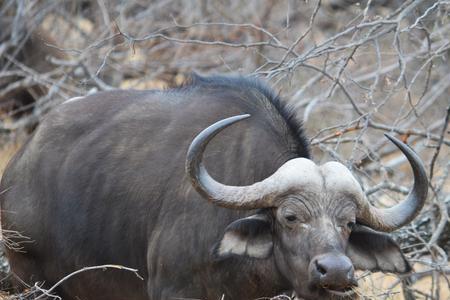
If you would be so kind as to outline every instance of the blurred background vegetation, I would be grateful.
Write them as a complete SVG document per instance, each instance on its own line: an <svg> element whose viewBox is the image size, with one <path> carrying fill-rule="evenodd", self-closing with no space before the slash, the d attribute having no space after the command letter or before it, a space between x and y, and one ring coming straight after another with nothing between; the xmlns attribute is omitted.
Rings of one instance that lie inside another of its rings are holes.
<svg viewBox="0 0 450 300"><path fill-rule="evenodd" d="M449 265L447 255L450 248L450 229L448 222L450 203L449 163L450 153L449 115L450 105L450 1L439 1L265 0L219 0L49 1L2 0L0 7L0 172L14 153L39 124L49 110L70 98L110 89L162 89L179 86L194 72L205 74L238 73L265 78L297 112L297 117L303 119L312 147L314 158L319 163L331 159L343 162L357 175L370 200L378 206L391 206L407 194L412 177L404 157L383 136L384 131L393 133L411 145L424 160L431 180L428 203L420 216L410 225L394 233L418 273L402 278L381 274L360 273L361 297L375 299L450 299ZM3 277L9 277L7 262L3 260ZM6 278L3 282L6 298L19 297L6 295L8 287Z"/></svg>

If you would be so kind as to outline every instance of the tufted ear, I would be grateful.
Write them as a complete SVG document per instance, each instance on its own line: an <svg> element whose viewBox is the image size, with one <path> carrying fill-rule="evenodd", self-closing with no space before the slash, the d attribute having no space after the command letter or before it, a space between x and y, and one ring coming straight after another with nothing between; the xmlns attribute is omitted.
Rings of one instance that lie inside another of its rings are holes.
<svg viewBox="0 0 450 300"><path fill-rule="evenodd" d="M401 251L398 245L389 235L377 232L365 226L360 225L356 225L352 231L349 240L349 244L347 250L347 256L352 260L353 264L356 269L397 273L409 273L412 269L409 263Z"/></svg>
<svg viewBox="0 0 450 300"><path fill-rule="evenodd" d="M222 259L234 255L245 256L255 258L266 258L271 254L273 245L272 240L271 220L269 218L266 214L256 214L249 217L239 219L228 225L222 238L214 247L213 254L216 259Z"/></svg>

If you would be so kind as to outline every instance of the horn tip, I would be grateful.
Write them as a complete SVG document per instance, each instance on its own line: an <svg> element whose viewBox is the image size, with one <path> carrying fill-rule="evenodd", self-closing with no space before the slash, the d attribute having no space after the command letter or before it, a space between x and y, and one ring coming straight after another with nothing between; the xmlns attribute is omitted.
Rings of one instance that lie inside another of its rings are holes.
<svg viewBox="0 0 450 300"><path fill-rule="evenodd" d="M392 142L397 145L401 145L403 144L408 145L397 138L392 135L388 133L384 133L384 136Z"/></svg>
<svg viewBox="0 0 450 300"><path fill-rule="evenodd" d="M388 133L384 133L384 136L390 140L395 139L396 139L394 136Z"/></svg>
<svg viewBox="0 0 450 300"><path fill-rule="evenodd" d="M245 114L235 116L238 117L241 119L246 119L250 117L251 117L251 115L247 113Z"/></svg>

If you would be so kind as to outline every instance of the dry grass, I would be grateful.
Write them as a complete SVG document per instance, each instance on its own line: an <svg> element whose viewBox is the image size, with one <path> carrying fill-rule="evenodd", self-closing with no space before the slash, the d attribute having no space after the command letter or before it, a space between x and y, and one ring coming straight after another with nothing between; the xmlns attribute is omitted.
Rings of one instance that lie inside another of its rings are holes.
<svg viewBox="0 0 450 300"><path fill-rule="evenodd" d="M376 299L397 300L401 300L405 299L401 284L400 284L397 276L378 272L370 275L359 280L360 287L358 289L359 293L365 297L362 299ZM431 299L424 296L429 294L430 289L432 286L432 280L431 276L427 276L416 281L411 287L423 294L416 293L416 299L419 300ZM440 281L440 299L445 300L450 300L450 290L447 282L445 278L441 276Z"/></svg>

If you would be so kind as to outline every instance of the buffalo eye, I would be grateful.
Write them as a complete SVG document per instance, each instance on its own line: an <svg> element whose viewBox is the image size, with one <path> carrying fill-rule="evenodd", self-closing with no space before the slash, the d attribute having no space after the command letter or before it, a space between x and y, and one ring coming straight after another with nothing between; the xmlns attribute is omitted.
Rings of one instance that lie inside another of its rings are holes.
<svg viewBox="0 0 450 300"><path fill-rule="evenodd" d="M351 221L347 223L347 227L351 230L354 228L355 224L355 222Z"/></svg>
<svg viewBox="0 0 450 300"><path fill-rule="evenodd" d="M289 222L293 222L297 220L297 217L294 215L289 215L285 216L285 219Z"/></svg>

